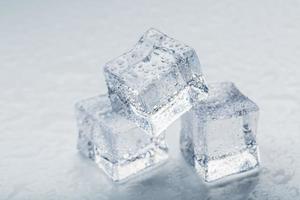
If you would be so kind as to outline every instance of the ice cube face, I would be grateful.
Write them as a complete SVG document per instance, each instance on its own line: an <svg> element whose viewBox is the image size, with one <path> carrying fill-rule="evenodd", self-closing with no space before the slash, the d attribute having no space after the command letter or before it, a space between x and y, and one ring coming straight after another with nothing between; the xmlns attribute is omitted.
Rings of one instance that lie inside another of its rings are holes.
<svg viewBox="0 0 300 200"><path fill-rule="evenodd" d="M193 108L182 117L182 126L180 142L183 154L187 161L191 163L202 178L207 182L213 181L227 176L247 171L255 168L259 166L259 153L258 146L256 141L257 125L259 110L258 106L245 96L235 87L233 83L228 82L209 84L209 94L207 99L195 104Z"/></svg>
<svg viewBox="0 0 300 200"><path fill-rule="evenodd" d="M76 104L76 113L79 132L78 139L78 149L82 154L96 162L101 169L112 179L115 181L120 181L149 167L153 167L167 159L168 155L167 151L168 151L165 141L165 135L164 131L159 137L150 137L144 130L140 128L134 123L112 111L111 105L107 95L101 95L81 101Z"/></svg>
<svg viewBox="0 0 300 200"><path fill-rule="evenodd" d="M191 101L200 100L207 96L207 88L201 70L198 58L194 50L190 47L154 29L149 29L141 38L132 50L107 63L104 69L110 98L112 103L113 109L128 117L152 135L158 135L174 121L186 111L191 108Z"/></svg>

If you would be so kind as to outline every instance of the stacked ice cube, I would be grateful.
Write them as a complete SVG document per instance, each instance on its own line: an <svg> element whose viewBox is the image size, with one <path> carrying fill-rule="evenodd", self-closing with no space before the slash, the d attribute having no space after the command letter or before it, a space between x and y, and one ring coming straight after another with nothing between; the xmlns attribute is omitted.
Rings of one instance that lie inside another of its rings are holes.
<svg viewBox="0 0 300 200"><path fill-rule="evenodd" d="M259 165L258 150L255 138L258 108L254 103L240 93L232 83L218 83L210 85L210 92L203 76L197 55L192 48L154 29L149 29L141 38L132 50L107 63L104 69L108 91L108 95L99 96L81 101L76 104L77 119L79 130L78 149L86 156L95 161L104 172L115 181L122 180L147 168L157 166L168 158L168 151L165 141L165 131L169 125L184 114L182 118L181 145L183 154L192 164L205 181L212 181L223 177L252 169Z"/></svg>
<svg viewBox="0 0 300 200"><path fill-rule="evenodd" d="M207 95L207 90L201 70L198 58L194 50L190 47L169 37L166 35L154 29L149 29L141 38L132 50L106 64L104 71L109 93L113 109L127 116L150 134L154 136L158 135L170 125L175 120L192 107L191 102L193 99L196 101L204 99Z"/></svg>

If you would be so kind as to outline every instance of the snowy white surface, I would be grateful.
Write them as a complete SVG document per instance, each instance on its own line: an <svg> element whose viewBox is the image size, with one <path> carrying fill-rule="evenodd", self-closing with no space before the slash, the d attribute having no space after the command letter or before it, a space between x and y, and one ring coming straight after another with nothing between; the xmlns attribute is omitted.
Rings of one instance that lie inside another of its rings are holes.
<svg viewBox="0 0 300 200"><path fill-rule="evenodd" d="M13 1L0 1L0 199L163 199L241 199L296 200L300 199L300 102L300 0L233 1L160 1L156 0L148 1L81 1L77 0L55 1ZM168 141L171 152L171 159L163 167L132 180L123 185L112 184L100 170L91 162L81 157L76 150L77 133L74 115L74 103L80 99L106 92L102 68L107 61L119 55L132 47L143 32L150 27L154 27L194 47L200 57L207 80L211 82L228 80L235 82L239 89L255 101L261 108L258 136L261 151L262 169L259 174L215 186L204 185L189 166L181 159L178 147L178 142L180 125L178 121L168 129Z"/></svg>

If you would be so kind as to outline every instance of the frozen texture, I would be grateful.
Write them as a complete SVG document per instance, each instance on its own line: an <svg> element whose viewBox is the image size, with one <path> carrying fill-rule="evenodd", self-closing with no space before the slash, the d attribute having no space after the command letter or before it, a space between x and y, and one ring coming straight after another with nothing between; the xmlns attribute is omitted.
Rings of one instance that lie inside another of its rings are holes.
<svg viewBox="0 0 300 200"><path fill-rule="evenodd" d="M206 95L207 89L201 70L198 58L194 50L190 47L154 29L149 29L141 38L132 50L107 63L105 67L105 72L106 80L110 97L114 110L120 111L134 120L139 125L151 134L155 135L159 134L183 113L191 108L191 101L203 99Z"/></svg>
<svg viewBox="0 0 300 200"><path fill-rule="evenodd" d="M210 91L207 99L196 104L194 108L184 116L182 121L181 142L181 147L187 160L194 165L198 173L203 177L205 181L213 181L222 178L226 176L243 172L253 169L259 166L259 154L256 139L257 125L259 108L256 104L239 92L233 83L227 82L209 84Z"/></svg>
<svg viewBox="0 0 300 200"><path fill-rule="evenodd" d="M151 200L155 199L190 200L200 199L225 200L300 200L300 136L299 132L300 128L300 63L299 38L300 32L299 1L291 0L255 1L203 1L193 0L188 2L165 0L143 1L139 0L127 1L99 1L60 1L58 6L52 1L1 1L0 74L0 113L0 199L14 200L35 199L51 200L55 199L90 200ZM258 132L262 169L257 177L246 177L215 188L207 188L184 161L179 159L181 155L178 151L180 123L176 122L167 131L167 141L169 148L170 158L166 164L154 171L151 176L140 176L121 185L112 183L94 164L79 156L74 147L77 141L73 107L74 101L106 91L103 73L99 73L99 66L114 55L120 54L134 42L139 33L151 25L156 27L193 46L200 56L206 79L212 81L231 80L238 84L240 90L257 102L260 108L260 114Z"/></svg>
<svg viewBox="0 0 300 200"><path fill-rule="evenodd" d="M155 138L149 136L135 124L112 111L108 97L104 95L80 101L76 105L76 109L79 132L78 141L78 148L82 154L96 162L100 168L104 170L113 180L118 181L126 178L148 167L153 166L167 158L167 149L164 138L164 133Z"/></svg>

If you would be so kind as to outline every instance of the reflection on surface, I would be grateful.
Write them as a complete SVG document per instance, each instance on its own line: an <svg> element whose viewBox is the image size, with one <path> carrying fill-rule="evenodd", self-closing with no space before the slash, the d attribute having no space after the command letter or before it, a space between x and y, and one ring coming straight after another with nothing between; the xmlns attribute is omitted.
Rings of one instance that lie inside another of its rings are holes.
<svg viewBox="0 0 300 200"><path fill-rule="evenodd" d="M257 200L295 200L300 199L299 187L294 185L291 178L295 176L295 171L291 168L267 168L264 164L259 171L255 170L248 173L227 178L222 181L208 184L204 183L191 166L186 162L178 151L176 152L171 152L171 157L166 163L155 169L149 170L130 179L121 183L115 183L108 179L102 171L98 169L95 164L79 155L75 155L76 164L73 173L68 174L76 180L82 181L72 186L82 193L81 188L85 188L84 193L87 194L87 199L112 200L139 200L141 199L146 200L150 199L157 200L162 199L183 200ZM293 160L288 158L282 160L283 162L292 164Z"/></svg>
<svg viewBox="0 0 300 200"><path fill-rule="evenodd" d="M231 179L220 184L214 185L216 186L210 186L209 189L208 194L209 192L209 198L207 199L217 199L215 200L224 199L236 200L239 199L248 199L251 194L257 185L259 181L260 174L258 171L255 171L242 175L235 176Z"/></svg>
<svg viewBox="0 0 300 200"><path fill-rule="evenodd" d="M183 158L179 149L178 138L179 136L177 131L181 128L177 121L167 132L167 141L170 148L170 159L163 165L133 177L127 181L122 183L113 183L90 161L80 159L77 167L81 169L76 179L80 179L89 186L91 194L89 199L110 200L128 199L133 200L146 200L150 199L157 200L162 199L183 200L257 200L290 200L299 199L299 188L293 185L291 181L295 174L293 166L294 159L287 157L281 157L281 165L287 166L284 168L272 164L276 159L276 157L270 160L266 159L262 161L262 166L260 171L251 171L246 174L238 175L213 183L205 184L190 165ZM277 148L274 152L278 155L280 154L276 151L285 152ZM92 193L98 189L98 193ZM87 188L85 185L83 188Z"/></svg>
<svg viewBox="0 0 300 200"><path fill-rule="evenodd" d="M186 164L183 158L176 158L178 160L172 159L160 168L152 171L146 172L143 176L139 176L122 184L118 184L112 183L113 186L108 199L118 200L116 199L131 199L133 200L148 199L206 199L204 200L213 199L236 199L247 199L249 195L255 187L259 179L259 175L258 173L245 177L236 178L219 184L204 184L192 168Z"/></svg>

